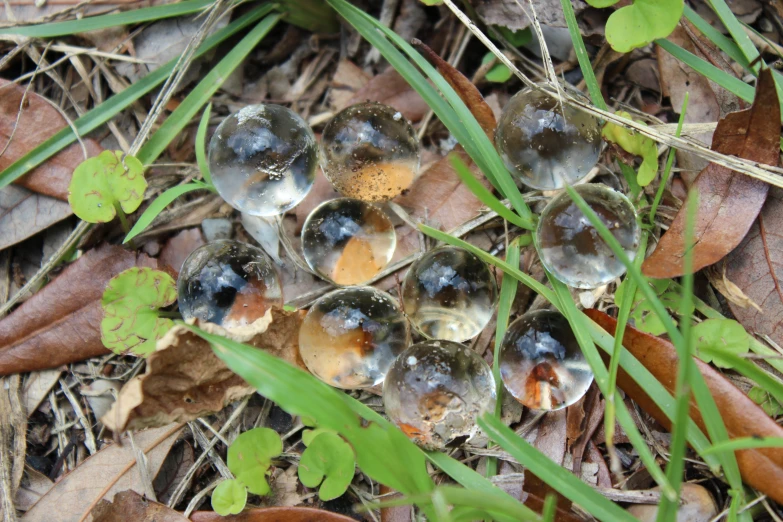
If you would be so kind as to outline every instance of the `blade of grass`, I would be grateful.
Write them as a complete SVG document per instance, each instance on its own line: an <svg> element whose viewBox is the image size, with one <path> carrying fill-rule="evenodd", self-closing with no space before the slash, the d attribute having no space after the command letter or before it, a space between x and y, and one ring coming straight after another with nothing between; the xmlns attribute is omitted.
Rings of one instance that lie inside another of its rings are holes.
<svg viewBox="0 0 783 522"><path fill-rule="evenodd" d="M675 149L671 147L668 153L666 166L658 188L650 210L649 217L650 224L655 225L655 216L660 202L667 184L671 171L675 154ZM686 92L684 98L675 135L676 137L680 137L687 109L689 98L689 92Z"/></svg>
<svg viewBox="0 0 783 522"><path fill-rule="evenodd" d="M705 20L689 6L685 3L684 10L684 15L698 30L720 49L749 72L756 74L756 72L750 67L750 63L746 58L737 44L731 39L724 35Z"/></svg>
<svg viewBox="0 0 783 522"><path fill-rule="evenodd" d="M92 132L160 84L170 75L177 61L173 59L165 65L149 74L126 89L108 99L79 118L73 121L73 126L67 126L23 156L0 173L0 190L48 159L76 140L73 128L82 136ZM197 50L195 58L202 56L233 35L246 28L270 12L273 7L269 5L262 5L236 20L207 38Z"/></svg>
<svg viewBox="0 0 783 522"><path fill-rule="evenodd" d="M600 86L595 76L590 59L587 53L576 18L574 10L570 0L560 0L563 11L568 28L577 58L591 98L594 105L599 108L606 111L608 108L603 97Z"/></svg>
<svg viewBox="0 0 783 522"><path fill-rule="evenodd" d="M198 127L196 138L195 150L198 166L203 178L204 182L213 187L206 151L206 136L209 124L209 119L211 115L212 104L210 102L205 109Z"/></svg>
<svg viewBox="0 0 783 522"><path fill-rule="evenodd" d="M140 150L136 156L145 165L151 165L165 149L174 137L179 134L201 108L212 96L233 71L261 41L271 30L281 18L282 14L273 14L266 17L260 22L215 65L210 71L187 96L163 123Z"/></svg>
<svg viewBox="0 0 783 522"><path fill-rule="evenodd" d="M758 73L760 67L760 63L755 63L760 56L758 51L744 30L741 24L724 0L708 0L713 9L728 30L737 45L755 72Z"/></svg>
<svg viewBox="0 0 783 522"><path fill-rule="evenodd" d="M197 181L173 187L160 194L147 208L139 218L124 239L122 244L126 244L148 227L157 216L170 204L179 197L189 192L197 190L210 190L215 191L212 187Z"/></svg>
<svg viewBox="0 0 783 522"><path fill-rule="evenodd" d="M213 3L213 0L187 0L182 2L143 8L112 14L95 16L66 21L41 24L16 26L0 28L0 34L17 35L35 38L48 38L68 35L145 22L196 13Z"/></svg>
<svg viewBox="0 0 783 522"><path fill-rule="evenodd" d="M544 504L542 511L542 518L544 522L555 522L556 510L556 504L557 500L554 495L548 494L545 499Z"/></svg>
<svg viewBox="0 0 783 522"><path fill-rule="evenodd" d="M708 346L698 348L701 353L711 356L715 359L722 360L730 363L733 370L747 378L753 381L765 391L770 394L779 402L783 405L783 381L758 366L751 361L732 353L727 353Z"/></svg>
<svg viewBox="0 0 783 522"><path fill-rule="evenodd" d="M705 450L705 454L715 454L740 450L762 448L779 448L783 447L783 438L777 437L745 437L743 438L738 438L719 444L714 445Z"/></svg>

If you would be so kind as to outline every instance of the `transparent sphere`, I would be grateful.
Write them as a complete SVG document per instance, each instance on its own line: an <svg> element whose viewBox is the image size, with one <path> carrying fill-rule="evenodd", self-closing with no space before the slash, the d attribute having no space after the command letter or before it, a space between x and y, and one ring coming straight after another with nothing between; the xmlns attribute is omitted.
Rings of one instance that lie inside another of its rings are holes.
<svg viewBox="0 0 783 522"><path fill-rule="evenodd" d="M383 201L396 197L411 186L418 174L420 156L418 139L412 125L394 108L374 102L368 102L351 106L338 113L328 123L323 131L321 165L325 175L336 189L343 195L368 201Z"/></svg>
<svg viewBox="0 0 783 522"><path fill-rule="evenodd" d="M409 326L396 301L388 294L371 287L347 287L326 294L314 303L305 317L299 333L299 347L302 358L309 371L329 385L345 389L367 388L381 383L394 360L411 342Z"/></svg>
<svg viewBox="0 0 783 522"><path fill-rule="evenodd" d="M323 203L313 210L304 223L302 234L302 246L305 259L308 264L318 275L339 285L353 285L366 283L383 270L392 258L396 244L396 236L392 222L380 208L360 200L349 198L337 198Z"/></svg>
<svg viewBox="0 0 783 522"><path fill-rule="evenodd" d="M522 183L535 189L548 190L559 189L583 179L597 163L601 142L601 130L599 120L590 115L560 103L545 93L528 88L519 92L510 99L503 111L495 133L496 147L509 171L517 176Z"/></svg>
<svg viewBox="0 0 783 522"><path fill-rule="evenodd" d="M313 133L305 121L287 107L271 104L260 104L245 107L227 117L219 126L209 143L208 158L213 183L221 197L233 207L242 212L255 216L269 216L281 214L298 204L307 194L313 185L317 160L317 144Z"/></svg>
<svg viewBox="0 0 783 522"><path fill-rule="evenodd" d="M557 410L575 403L586 393L593 380L593 375L566 318L556 311L540 310L527 313L513 322L508 328L502 341L499 358L501 378L507 389L517 400L528 408L540 410Z"/></svg>
<svg viewBox="0 0 783 522"><path fill-rule="evenodd" d="M488 266L475 255L463 249L450 246L444 246L429 251L412 264L403 282L402 289L403 308L414 326L421 334L429 338L460 342L473 338L488 324L493 313L497 295L496 281Z"/></svg>
<svg viewBox="0 0 783 522"><path fill-rule="evenodd" d="M536 233L536 246L543 266L559 280L569 286L584 289L592 289L608 283L625 273L626 268L603 240L587 218L572 201L567 193L563 192L548 203L540 217ZM630 259L634 258L640 239L640 229L635 210L631 202L622 194L604 185L596 184L587 184L574 187L612 233Z"/></svg>
<svg viewBox="0 0 783 522"><path fill-rule="evenodd" d="M193 251L184 262L177 281L179 309L184 319L195 318L217 324L229 329L245 326L264 316L270 307L283 307L282 289L279 276L268 256L259 248L242 242L230 240L221 240L206 244Z"/></svg>
<svg viewBox="0 0 783 522"><path fill-rule="evenodd" d="M482 414L493 410L496 398L495 387L490 367L480 356L465 346L451 341L429 340L412 346L398 357L389 371L383 387L383 400L386 414L409 438L426 449L443 449L446 444L459 437L471 438L477 432L476 419Z"/></svg>

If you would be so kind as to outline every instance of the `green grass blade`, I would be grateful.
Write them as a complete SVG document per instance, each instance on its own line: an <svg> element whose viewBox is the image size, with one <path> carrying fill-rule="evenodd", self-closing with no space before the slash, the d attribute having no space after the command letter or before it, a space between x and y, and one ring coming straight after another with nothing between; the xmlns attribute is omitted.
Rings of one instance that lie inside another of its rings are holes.
<svg viewBox="0 0 783 522"><path fill-rule="evenodd" d="M571 0L560 0L563 11L568 28L577 58L591 98L594 105L600 109L607 111L608 109L602 94L600 86L595 76L589 56L587 53L581 34Z"/></svg>
<svg viewBox="0 0 783 522"><path fill-rule="evenodd" d="M668 153L667 162L659 186L657 190L650 210L649 217L650 224L655 224L655 218L659 204L661 200L671 172L675 155L675 149L671 147ZM684 98L675 135L676 137L680 137L681 134L689 99L689 92L686 92Z"/></svg>
<svg viewBox="0 0 783 522"><path fill-rule="evenodd" d="M137 9L120 13L96 16L66 21L32 25L0 28L0 34L17 35L35 38L48 38L68 35L157 20L196 13L212 4L212 0L187 0L179 3L161 5Z"/></svg>
<svg viewBox="0 0 783 522"><path fill-rule="evenodd" d="M751 361L732 353L728 353L709 347L701 347L700 352L713 358L725 361L731 364L732 369L747 378L753 381L765 391L770 394L779 402L783 405L783 381L758 366Z"/></svg>
<svg viewBox="0 0 783 522"><path fill-rule="evenodd" d="M749 63L753 64L759 57L759 53L740 23L724 0L709 0L710 4L733 38L735 42ZM755 63L752 67L757 73L760 67L760 63Z"/></svg>
<svg viewBox="0 0 783 522"><path fill-rule="evenodd" d="M738 438L719 444L714 445L705 450L705 454L716 454L740 450L762 448L783 448L783 438L779 437L748 437L744 438Z"/></svg>
<svg viewBox="0 0 783 522"><path fill-rule="evenodd" d="M638 522L635 518L617 504L604 497L570 472L559 466L553 465L552 461L515 433L492 415L486 414L478 419L478 424L490 438L494 440L535 475L573 502L577 504L599 520L611 520L617 522Z"/></svg>
<svg viewBox="0 0 783 522"><path fill-rule="evenodd" d="M136 222L123 241L124 244L130 241L148 227L157 216L170 204L179 197L189 192L196 190L210 189L210 187L203 184L194 182L173 187L160 194L146 209Z"/></svg>
<svg viewBox="0 0 783 522"><path fill-rule="evenodd" d="M81 117L72 122L80 135L86 135L104 124L161 83L170 75L177 61L173 59L165 65L149 74L123 91L113 96L91 110ZM0 173L0 190L45 161L75 141L76 137L71 126L67 126L23 156ZM244 29L271 11L271 5L261 5L205 39L193 58L201 57L231 36Z"/></svg>
<svg viewBox="0 0 783 522"><path fill-rule="evenodd" d="M263 39L281 18L281 14L274 14L266 17L260 22L238 43L223 58L197 85L171 114L140 150L136 156L145 165L151 165L165 149L174 137L180 133L201 108L212 96L232 72Z"/></svg>
<svg viewBox="0 0 783 522"><path fill-rule="evenodd" d="M686 4L684 7L684 15L697 29L722 51L748 71L754 74L756 74L750 66L750 62L746 58L737 44L731 39L725 36Z"/></svg>
<svg viewBox="0 0 783 522"><path fill-rule="evenodd" d="M211 186L213 186L211 175L206 152L206 136L209 124L209 119L211 115L212 104L210 102L204 111L197 131L195 147L197 162L200 171L205 182Z"/></svg>

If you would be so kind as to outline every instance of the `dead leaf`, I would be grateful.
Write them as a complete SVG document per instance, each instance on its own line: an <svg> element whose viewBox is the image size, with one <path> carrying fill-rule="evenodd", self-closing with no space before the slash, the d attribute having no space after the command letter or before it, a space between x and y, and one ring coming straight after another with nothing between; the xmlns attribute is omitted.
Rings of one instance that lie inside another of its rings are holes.
<svg viewBox="0 0 783 522"><path fill-rule="evenodd" d="M565 409L550 412L542 419L538 427L538 433L535 441L533 445L542 453L548 457L559 466L562 466L566 452L566 434L567 426Z"/></svg>
<svg viewBox="0 0 783 522"><path fill-rule="evenodd" d="M136 467L136 457L129 439L125 436L120 443L111 444L84 461L55 484L24 516L24 522L50 522L55 512L58 522L78 522L84 521L95 506L104 498L112 498L116 493L130 489L143 494L144 486L141 482L140 474ZM150 474L154 477L180 433L182 426L177 424L167 426L134 434L135 445L147 458Z"/></svg>
<svg viewBox="0 0 783 522"><path fill-rule="evenodd" d="M248 509L237 515L222 516L210 511L199 511L192 513L190 518L192 522L355 522L354 519L335 513L319 509L300 507L271 507L269 508L262 508Z"/></svg>
<svg viewBox="0 0 783 522"><path fill-rule="evenodd" d="M371 76L351 61L347 59L341 59L338 64L332 77L328 94L327 99L328 106L335 112L342 110L350 105L350 101L358 91L370 81Z"/></svg>
<svg viewBox="0 0 783 522"><path fill-rule="evenodd" d="M712 163L701 172L689 193L689 197L698 197L698 208L695 218L695 235L696 243L693 249L693 270L697 271L722 259L740 243L754 222L765 201L770 186L765 183ZM772 73L767 68L759 77L754 105L750 109L730 114L720 121L713 137L712 149L723 154L731 154L760 163L777 166L779 159L780 109ZM686 201L653 253L642 265L644 275L655 278L671 278L683 275L684 236L687 205Z"/></svg>
<svg viewBox="0 0 783 522"><path fill-rule="evenodd" d="M153 482L153 489L156 493L159 502L167 504L180 485L188 476L189 471L195 463L195 455L193 447L189 441L181 440L174 446L162 465L158 473Z"/></svg>
<svg viewBox="0 0 783 522"><path fill-rule="evenodd" d="M60 369L48 370L34 372L28 375L25 380L22 392L22 402L25 408L25 411L28 417L33 414L52 388L58 381L62 373Z"/></svg>
<svg viewBox="0 0 783 522"><path fill-rule="evenodd" d="M10 142L0 157L0 172L67 125L62 115L42 97L32 92L28 92L25 101L25 105L19 117L19 112L26 88L0 78L0 152ZM81 145L75 143L49 159L18 180L17 183L32 191L67 202L69 184L73 170L85 159ZM84 142L89 157L97 155L103 150L97 142L87 138Z"/></svg>
<svg viewBox="0 0 783 522"><path fill-rule="evenodd" d="M778 345L783 345L783 291L780 287L783 283L783 259L780 254L783 250L783 189L773 188L758 218L741 244L727 257L727 277L733 282L753 301L761 307L761 312L751 307L742 307L732 302L728 303L732 312L740 323L753 333L769 335Z"/></svg>
<svg viewBox="0 0 783 522"><path fill-rule="evenodd" d="M100 302L105 287L110 279L124 270L133 266L156 268L157 262L143 254L137 255L118 246L106 245L87 252L67 268L52 282L47 285L8 316L0 321L0 375L52 368L98 355L109 353L100 340L100 324L103 315Z"/></svg>
<svg viewBox="0 0 783 522"><path fill-rule="evenodd" d="M702 486L697 484L686 483L681 486L681 504L677 511L676 522L708 522L713 520L718 511L715 501L709 491ZM626 510L641 522L653 522L657 520L657 514L658 506L654 504L634 504ZM651 490L659 492L660 488L656 487Z"/></svg>
<svg viewBox="0 0 783 522"><path fill-rule="evenodd" d="M346 102L346 106L368 101L374 101L388 105L400 111L406 119L414 123L420 120L429 111L429 107L420 96L394 68L390 67L385 71L375 76L360 89Z"/></svg>
<svg viewBox="0 0 783 522"><path fill-rule="evenodd" d="M145 373L132 379L124 385L111 409L101 420L111 431L118 432L163 425L173 422L186 422L221 410L228 404L254 393L255 389L234 373L215 355L209 343L184 326L175 326L157 343L156 350L148 357ZM298 335L303 313L271 309L266 315L247 326L229 332L216 325L201 322L200 327L208 331L264 350L304 369L298 350Z"/></svg>
<svg viewBox="0 0 783 522"><path fill-rule="evenodd" d="M475 5L475 9L485 23L505 27L513 31L522 30L531 25L530 8L527 1L513 0L478 0ZM532 0L532 4L536 12L539 22L544 25L558 27L567 27L560 2L560 0ZM588 7L583 0L572 0L572 4L577 15Z"/></svg>
<svg viewBox="0 0 783 522"><path fill-rule="evenodd" d="M758 312L762 312L762 308L746 295L736 284L729 280L726 274L726 266L725 261L724 262L704 268L704 272L713 287L731 303L737 305L741 308L751 307L755 308ZM733 257L731 253L729 257Z"/></svg>
<svg viewBox="0 0 783 522"><path fill-rule="evenodd" d="M180 232L168 240L161 251L158 261L161 268L176 278L186 258L197 248L206 244L200 228L191 228Z"/></svg>
<svg viewBox="0 0 783 522"><path fill-rule="evenodd" d="M44 495L54 486L54 482L42 473L26 465L24 477L21 484L15 495L14 502L14 506L21 511L27 511Z"/></svg>
<svg viewBox="0 0 783 522"><path fill-rule="evenodd" d="M188 518L182 514L162 504L148 500L132 490L117 492L112 502L102 499L92 511L92 522L124 522L128 521L141 522L189 522Z"/></svg>
<svg viewBox="0 0 783 522"><path fill-rule="evenodd" d="M18 23L22 22L31 23L35 21L49 21L62 11L71 10L78 5L80 15L93 15L107 13L121 8L126 10L170 3L170 0L119 0L115 3L108 2L85 5L79 0L59 0L55 2L38 3L34 0L8 0L4 8L0 10L0 22L11 22Z"/></svg>
<svg viewBox="0 0 783 522"><path fill-rule="evenodd" d="M0 191L0 228L3 232L0 236L0 250L18 243L46 229L53 224L67 218L73 214L69 204L60 200L33 192L21 186L10 185Z"/></svg>
<svg viewBox="0 0 783 522"><path fill-rule="evenodd" d="M527 470L524 472L523 497L521 500L524 504L538 513L542 512L545 500L548 495L553 495L557 498L555 520L558 522L579 522L581 519L571 513L571 501L558 492L553 488L538 478L538 477Z"/></svg>
<svg viewBox="0 0 783 522"><path fill-rule="evenodd" d="M704 377L724 421L730 438L751 437L783 437L783 429L778 425L755 403L720 373L695 357L694 362ZM783 448L759 448L735 452L742 477L745 483L767 495L777 502L783 501ZM622 343L672 394L675 387L678 359L676 350L670 342L641 332L628 325ZM618 386L648 413L669 430L670 424L668 418L661 412L643 389L620 368L618 376ZM616 320L601 311L585 309L585 314L608 332L614 334ZM692 398L690 415L702 431L706 433L704 422L696 404Z"/></svg>

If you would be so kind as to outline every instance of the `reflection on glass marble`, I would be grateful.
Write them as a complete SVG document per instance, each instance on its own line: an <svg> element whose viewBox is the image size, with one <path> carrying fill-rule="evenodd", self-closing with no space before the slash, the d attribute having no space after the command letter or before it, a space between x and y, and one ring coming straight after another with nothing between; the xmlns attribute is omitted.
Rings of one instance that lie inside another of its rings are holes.
<svg viewBox="0 0 783 522"><path fill-rule="evenodd" d="M394 359L410 344L410 329L396 301L386 293L371 287L346 287L327 294L316 301L307 313L299 332L299 349L304 363L313 374L329 385L345 389L367 388L381 383Z"/></svg>
<svg viewBox="0 0 783 522"><path fill-rule="evenodd" d="M593 289L608 283L625 273L625 267L603 240L587 218L572 201L567 193L563 192L548 203L541 215L536 233L536 246L543 266L559 280L569 286L582 289ZM640 229L635 210L631 202L622 194L604 185L598 184L587 184L574 187L618 241L629 258L633 260L640 238Z"/></svg>
<svg viewBox="0 0 783 522"><path fill-rule="evenodd" d="M420 156L418 139L412 125L397 111L391 107L376 102L368 102L351 106L338 113L325 127L322 137L322 150L321 165L325 175L339 193L347 196L368 201L382 201L394 198L410 187L418 175Z"/></svg>
<svg viewBox="0 0 783 522"><path fill-rule="evenodd" d="M382 210L374 205L360 200L349 198L337 198L323 203L311 212L304 224L302 232L302 246L305 259L308 264L318 275L339 285L354 285L366 283L382 271L392 258L396 243L396 236L392 222Z"/></svg>
<svg viewBox="0 0 783 522"><path fill-rule="evenodd" d="M444 246L429 251L412 264L403 282L402 289L403 308L414 326L421 334L429 338L461 342L475 337L490 321L496 301L497 289L495 278L488 266L475 255L463 249L450 246Z"/></svg>
<svg viewBox="0 0 783 522"><path fill-rule="evenodd" d="M593 375L567 320L559 312L540 310L525 314L510 324L503 338L499 357L501 377L505 386L518 401L528 408L540 410L557 410L575 403L586 393L593 380Z"/></svg>
<svg viewBox="0 0 783 522"><path fill-rule="evenodd" d="M227 117L219 126L209 143L208 160L214 186L224 200L239 211L255 216L269 216L281 214L297 205L312 188L317 164L317 145L313 132L304 120L288 108L273 104L260 104L245 107Z"/></svg>
<svg viewBox="0 0 783 522"><path fill-rule="evenodd" d="M477 354L464 345L448 341L430 340L412 346L398 357L389 371L383 389L383 400L386 414L413 441L424 448L433 450L442 449L450 442L457 438L470 438L477 432L476 419L481 415L494 409L496 396L492 373L487 363Z"/></svg>
<svg viewBox="0 0 783 522"><path fill-rule="evenodd" d="M221 240L206 244L193 251L185 261L179 274L177 286L180 311L184 319L195 318L217 324L229 329L245 326L264 316L270 307L283 307L283 297L279 276L271 261L261 249L242 242L230 240Z"/></svg>
<svg viewBox="0 0 783 522"><path fill-rule="evenodd" d="M503 111L496 130L495 139L496 147L506 166L522 183L534 189L545 190L559 189L583 179L597 163L601 144L601 128L598 120L588 114L560 103L545 93L529 88L519 92L510 99Z"/></svg>

